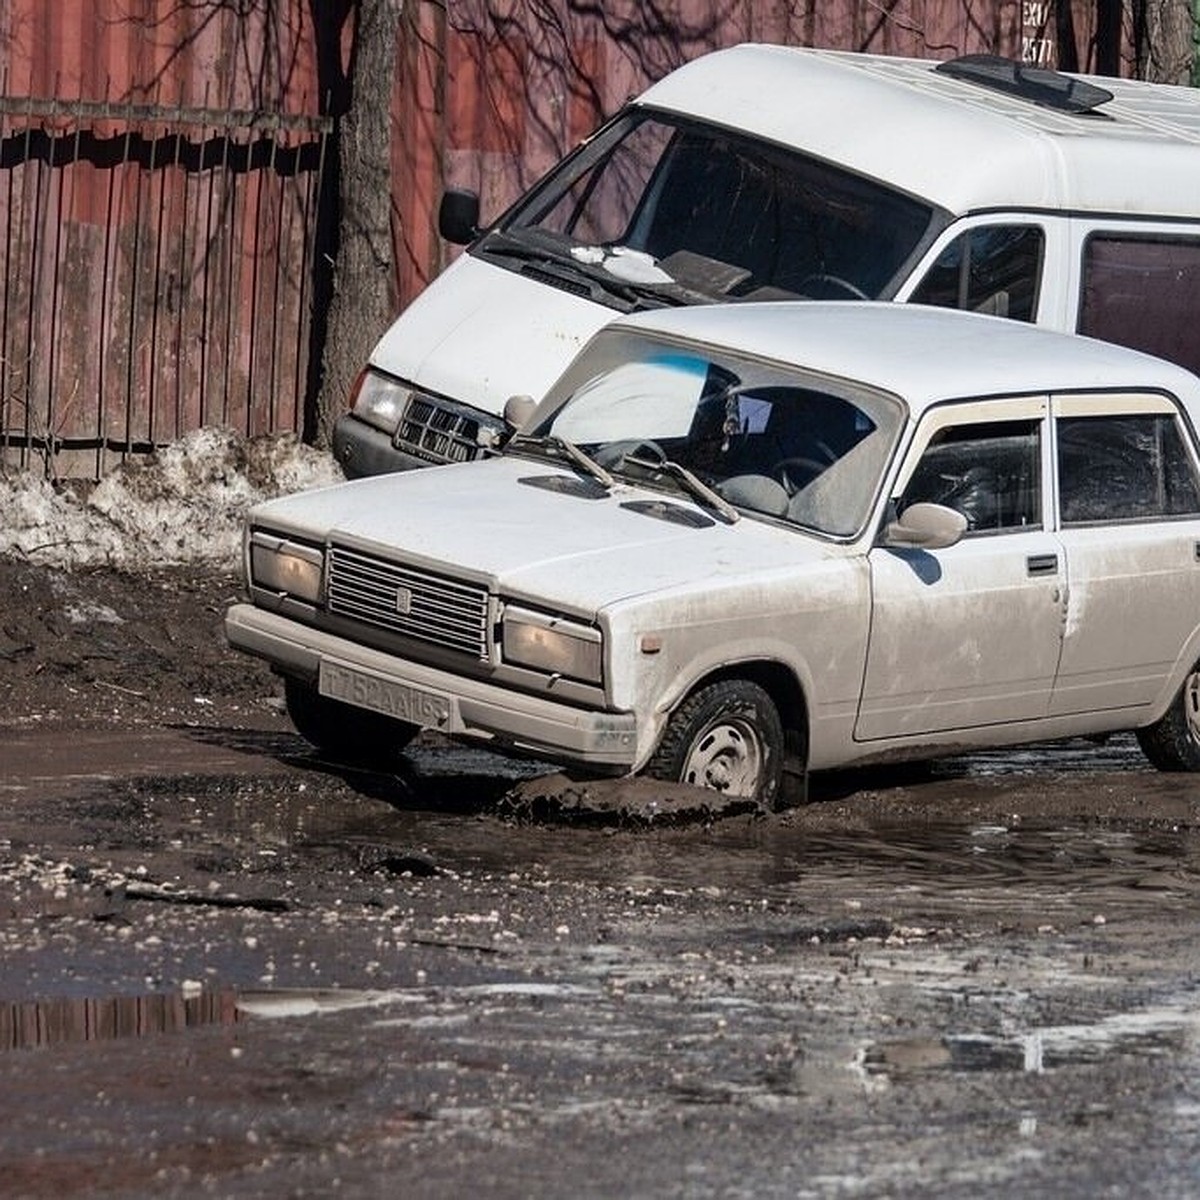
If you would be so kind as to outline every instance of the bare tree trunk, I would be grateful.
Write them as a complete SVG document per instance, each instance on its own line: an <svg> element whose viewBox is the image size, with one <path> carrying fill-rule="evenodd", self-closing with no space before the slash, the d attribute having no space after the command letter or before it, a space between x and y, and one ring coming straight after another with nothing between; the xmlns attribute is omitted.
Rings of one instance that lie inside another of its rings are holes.
<svg viewBox="0 0 1200 1200"><path fill-rule="evenodd" d="M1144 0L1144 44L1138 47L1138 75L1148 80L1176 84L1187 84L1191 81L1195 54L1194 34L1196 20L1192 0Z"/></svg>
<svg viewBox="0 0 1200 1200"><path fill-rule="evenodd" d="M328 308L324 315L324 340L313 434L316 445L329 446L336 417L345 409L350 388L373 345L393 317L396 303L391 224L391 110L398 31L404 0L360 0L354 5L350 63L345 73L350 93L334 139L339 216Z"/></svg>

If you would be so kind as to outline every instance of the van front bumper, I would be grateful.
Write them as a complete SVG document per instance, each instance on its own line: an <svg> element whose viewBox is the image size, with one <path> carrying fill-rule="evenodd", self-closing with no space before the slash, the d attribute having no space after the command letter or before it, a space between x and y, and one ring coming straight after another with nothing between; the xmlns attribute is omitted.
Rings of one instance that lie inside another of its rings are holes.
<svg viewBox="0 0 1200 1200"><path fill-rule="evenodd" d="M266 660L279 672L315 683L323 695L449 735L485 741L551 760L621 771L631 771L638 746L634 714L585 710L405 660L302 624L287 617L242 602L227 610L225 632L231 646Z"/></svg>
<svg viewBox="0 0 1200 1200"><path fill-rule="evenodd" d="M393 444L390 435L360 419L352 413L344 413L335 423L332 440L333 455L349 479L427 467L435 464L399 449Z"/></svg>

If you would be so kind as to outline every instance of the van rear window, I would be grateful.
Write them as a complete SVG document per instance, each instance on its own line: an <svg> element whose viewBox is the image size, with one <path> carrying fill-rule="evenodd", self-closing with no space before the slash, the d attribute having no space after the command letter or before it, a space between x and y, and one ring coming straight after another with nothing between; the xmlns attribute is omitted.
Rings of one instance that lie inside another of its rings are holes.
<svg viewBox="0 0 1200 1200"><path fill-rule="evenodd" d="M1084 247L1081 303L1077 329L1079 333L1142 350L1200 373L1200 238L1116 235L1104 233L1090 236Z"/></svg>

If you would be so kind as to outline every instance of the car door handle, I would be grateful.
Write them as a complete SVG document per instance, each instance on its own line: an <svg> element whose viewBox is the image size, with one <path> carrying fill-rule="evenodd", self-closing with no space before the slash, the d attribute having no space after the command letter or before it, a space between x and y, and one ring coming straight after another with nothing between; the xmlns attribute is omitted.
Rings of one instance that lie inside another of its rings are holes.
<svg viewBox="0 0 1200 1200"><path fill-rule="evenodd" d="M1027 556L1027 575L1034 576L1049 575L1056 574L1058 570L1058 555L1051 553Z"/></svg>

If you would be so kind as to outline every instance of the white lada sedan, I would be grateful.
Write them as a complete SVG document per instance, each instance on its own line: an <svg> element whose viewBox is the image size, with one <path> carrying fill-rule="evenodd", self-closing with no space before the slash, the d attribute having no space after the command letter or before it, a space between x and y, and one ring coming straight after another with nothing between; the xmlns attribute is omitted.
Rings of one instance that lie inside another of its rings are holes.
<svg viewBox="0 0 1200 1200"><path fill-rule="evenodd" d="M396 753L423 727L596 773L642 773L776 804L801 797L807 771L1069 736L1134 730L1151 762L1167 770L1200 769L1200 474L1196 438L1200 380L1179 368L1117 347L988 317L898 305L806 303L662 310L616 321L595 337L502 451L480 462L358 481L270 502L251 512L245 541L249 597L226 615L230 643L266 660L284 677L290 714L302 734L331 752L358 757Z"/></svg>

